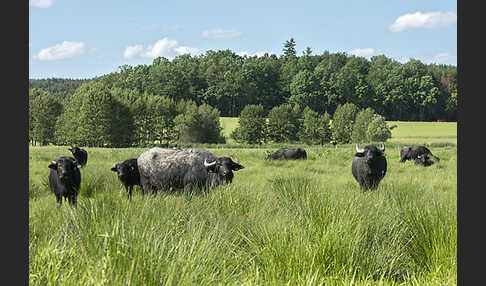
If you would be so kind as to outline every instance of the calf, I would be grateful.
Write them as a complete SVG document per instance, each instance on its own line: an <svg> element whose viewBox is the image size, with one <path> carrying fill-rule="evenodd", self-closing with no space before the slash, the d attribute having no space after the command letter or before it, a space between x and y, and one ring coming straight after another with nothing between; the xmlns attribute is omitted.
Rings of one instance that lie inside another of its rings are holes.
<svg viewBox="0 0 486 286"><path fill-rule="evenodd" d="M74 147L68 149L73 155L76 160L80 165L82 167L84 167L86 165L88 157L87 151L78 147L74 146Z"/></svg>
<svg viewBox="0 0 486 286"><path fill-rule="evenodd" d="M80 186L81 182L81 175L79 169L81 165L73 158L64 156L58 158L50 163L49 168L50 168L49 181L50 187L53 193L55 194L58 205L61 206L63 197L68 199L68 202L72 205L76 205L77 197L79 193Z"/></svg>
<svg viewBox="0 0 486 286"><path fill-rule="evenodd" d="M127 192L129 200L131 197L134 185L140 185L140 176L136 157L131 159L128 159L120 163L115 164L110 170L116 172L120 181L125 188Z"/></svg>

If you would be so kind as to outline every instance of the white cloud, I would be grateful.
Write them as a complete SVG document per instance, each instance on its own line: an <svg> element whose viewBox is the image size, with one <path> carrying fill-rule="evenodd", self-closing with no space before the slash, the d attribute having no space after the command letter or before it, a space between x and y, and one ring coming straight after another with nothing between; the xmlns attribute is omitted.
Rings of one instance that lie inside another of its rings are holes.
<svg viewBox="0 0 486 286"><path fill-rule="evenodd" d="M243 51L236 53L236 54L243 57L246 56L250 57L254 56L261 57L265 55L265 53L271 54L272 53L262 51L253 53L251 53L247 51Z"/></svg>
<svg viewBox="0 0 486 286"><path fill-rule="evenodd" d="M423 59L421 59L424 63L431 64L436 63L434 64L448 63L457 61L457 56L448 52L441 52L433 55L428 55L421 58Z"/></svg>
<svg viewBox="0 0 486 286"><path fill-rule="evenodd" d="M53 5L54 1L55 0L29 0L29 6L31 6L41 8L47 8Z"/></svg>
<svg viewBox="0 0 486 286"><path fill-rule="evenodd" d="M123 56L128 59L141 55L143 52L143 46L141 45L137 45L133 46L129 46L125 49L124 54Z"/></svg>
<svg viewBox="0 0 486 286"><path fill-rule="evenodd" d="M33 56L34 59L44 61L60 60L75 57L73 56L79 55L84 53L86 48L85 44L82 42L75 42L65 41L60 44L56 44L55 46L46 48L41 50L38 54Z"/></svg>
<svg viewBox="0 0 486 286"><path fill-rule="evenodd" d="M447 25L456 22L457 18L456 13L452 12L431 12L427 13L417 12L403 15L397 18L394 23L389 26L389 30L393 32L400 32L408 29L419 28L435 28Z"/></svg>
<svg viewBox="0 0 486 286"><path fill-rule="evenodd" d="M358 49L351 50L349 53L352 55L363 57L371 56L375 54L375 50L372 48L366 48L360 49L362 48L356 48Z"/></svg>
<svg viewBox="0 0 486 286"><path fill-rule="evenodd" d="M149 45L145 52L143 56L147 57L154 58L161 56L167 55L172 52L176 50L175 49L178 45L178 41L176 40L171 40L167 38L162 38L164 39L159 40L154 44L153 45Z"/></svg>
<svg viewBox="0 0 486 286"><path fill-rule="evenodd" d="M174 32L180 31L181 27L181 26L177 24L175 25L167 25L164 27L165 31Z"/></svg>
<svg viewBox="0 0 486 286"><path fill-rule="evenodd" d="M230 30L226 30L219 28L211 30L206 30L201 33L202 38L215 39L229 39L239 37L243 34L242 33L237 31Z"/></svg>
<svg viewBox="0 0 486 286"><path fill-rule="evenodd" d="M171 40L167 38L163 38L151 45L146 46L140 45L129 46L125 49L124 53L124 57L127 59L138 57L145 57L150 58L163 57L172 58L177 55L188 54L195 55L200 51L196 48L181 46L179 46L179 42L176 40Z"/></svg>
<svg viewBox="0 0 486 286"><path fill-rule="evenodd" d="M441 52L443 53L438 53L438 54L434 56L434 60L438 63L446 62L452 60L454 60L456 57L456 55L453 55L447 52Z"/></svg>
<svg viewBox="0 0 486 286"><path fill-rule="evenodd" d="M199 49L190 47L186 47L183 46L175 48L175 51L180 55L185 54L189 54L193 56L198 54L199 53Z"/></svg>
<svg viewBox="0 0 486 286"><path fill-rule="evenodd" d="M140 30L145 31L152 31L157 29L158 27L158 25L154 24L150 25L144 25L136 27Z"/></svg>

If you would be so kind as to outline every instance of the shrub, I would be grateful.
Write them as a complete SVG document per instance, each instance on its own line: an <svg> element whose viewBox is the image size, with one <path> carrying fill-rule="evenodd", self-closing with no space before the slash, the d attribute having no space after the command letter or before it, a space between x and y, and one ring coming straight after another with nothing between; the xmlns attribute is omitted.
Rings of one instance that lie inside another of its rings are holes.
<svg viewBox="0 0 486 286"><path fill-rule="evenodd" d="M263 107L262 105L247 105L242 111L238 120L239 126L232 132L231 137L238 142L243 142L251 144L260 144L265 141L266 131L265 133L266 125L266 120Z"/></svg>
<svg viewBox="0 0 486 286"><path fill-rule="evenodd" d="M174 120L175 124L175 128L178 134L178 141L181 143L225 143L225 139L222 133L222 128L219 121L220 113L216 108L214 108L207 104L203 104L198 107L195 102L189 101L186 105L184 113L177 115Z"/></svg>
<svg viewBox="0 0 486 286"><path fill-rule="evenodd" d="M300 140L307 144L321 144L328 143L331 139L330 129L329 127L330 117L328 113L323 114L325 115L320 115L308 107L304 108L302 126L299 136Z"/></svg>
<svg viewBox="0 0 486 286"><path fill-rule="evenodd" d="M353 129L351 137L351 141L357 143L359 143L367 141L367 131L369 123L373 120L375 115L377 115L375 111L371 108L369 107L365 109L360 111L357 115L353 126Z"/></svg>
<svg viewBox="0 0 486 286"><path fill-rule="evenodd" d="M375 115L372 121L369 123L366 134L367 134L368 141L377 141L384 142L388 139L391 138L391 131L386 122L384 117L380 115Z"/></svg>
<svg viewBox="0 0 486 286"><path fill-rule="evenodd" d="M357 106L352 103L346 103L338 106L335 112L333 117L332 128L332 134L334 139L338 143L350 143L355 118L359 110Z"/></svg>
<svg viewBox="0 0 486 286"><path fill-rule="evenodd" d="M294 105L293 107L289 104L284 104L275 107L269 112L268 121L268 138L276 142L290 142L298 140L298 131L300 130L301 126L300 118L301 114L299 105Z"/></svg>

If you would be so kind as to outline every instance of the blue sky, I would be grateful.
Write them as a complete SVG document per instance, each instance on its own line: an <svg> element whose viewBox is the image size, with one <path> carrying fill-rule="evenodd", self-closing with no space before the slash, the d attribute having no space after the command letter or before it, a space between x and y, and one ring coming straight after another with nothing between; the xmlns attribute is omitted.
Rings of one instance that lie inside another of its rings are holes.
<svg viewBox="0 0 486 286"><path fill-rule="evenodd" d="M309 46L314 54L341 52L368 57L381 54L404 63L411 58L418 59L425 63L457 65L457 1L441 0L417 1L413 0L401 1L370 0L366 1L253 1L198 1L192 0L180 1L74 0L29 0L29 78L90 78L117 71L120 65L151 64L154 58L160 56L171 59L181 54L188 53L195 55L203 54L207 51L228 49L240 55L261 55L265 52L281 56L284 42L294 37L298 56Z"/></svg>

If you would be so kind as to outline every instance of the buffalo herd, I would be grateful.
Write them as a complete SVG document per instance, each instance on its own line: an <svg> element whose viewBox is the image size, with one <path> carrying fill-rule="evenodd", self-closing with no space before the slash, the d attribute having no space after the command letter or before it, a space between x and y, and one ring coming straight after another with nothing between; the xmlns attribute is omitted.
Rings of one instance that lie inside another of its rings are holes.
<svg viewBox="0 0 486 286"><path fill-rule="evenodd" d="M110 171L116 172L118 178L125 189L130 201L134 186L139 185L143 194L156 194L158 190L172 191L181 190L185 192L189 192L196 188L212 189L218 186L232 183L234 176L234 172L245 168L236 157L218 157L203 148L186 148L188 149L154 147L144 152L137 158L129 158L122 162L114 164ZM81 174L80 169L86 165L88 156L87 151L75 146L68 149L74 157L62 156L52 161L48 166L50 170L49 177L49 184L59 206L62 204L63 198L68 200L69 204L76 205L77 197L79 193L81 184ZM356 150L352 160L351 171L352 175L363 191L376 189L387 173L387 163L384 143L378 148L374 145L368 145L361 148L356 143ZM431 158L440 161L426 146L404 146L400 152L400 162L414 160L415 164L427 167L435 163ZM307 160L307 152L302 148L282 148L272 153L267 153L265 160Z"/></svg>

